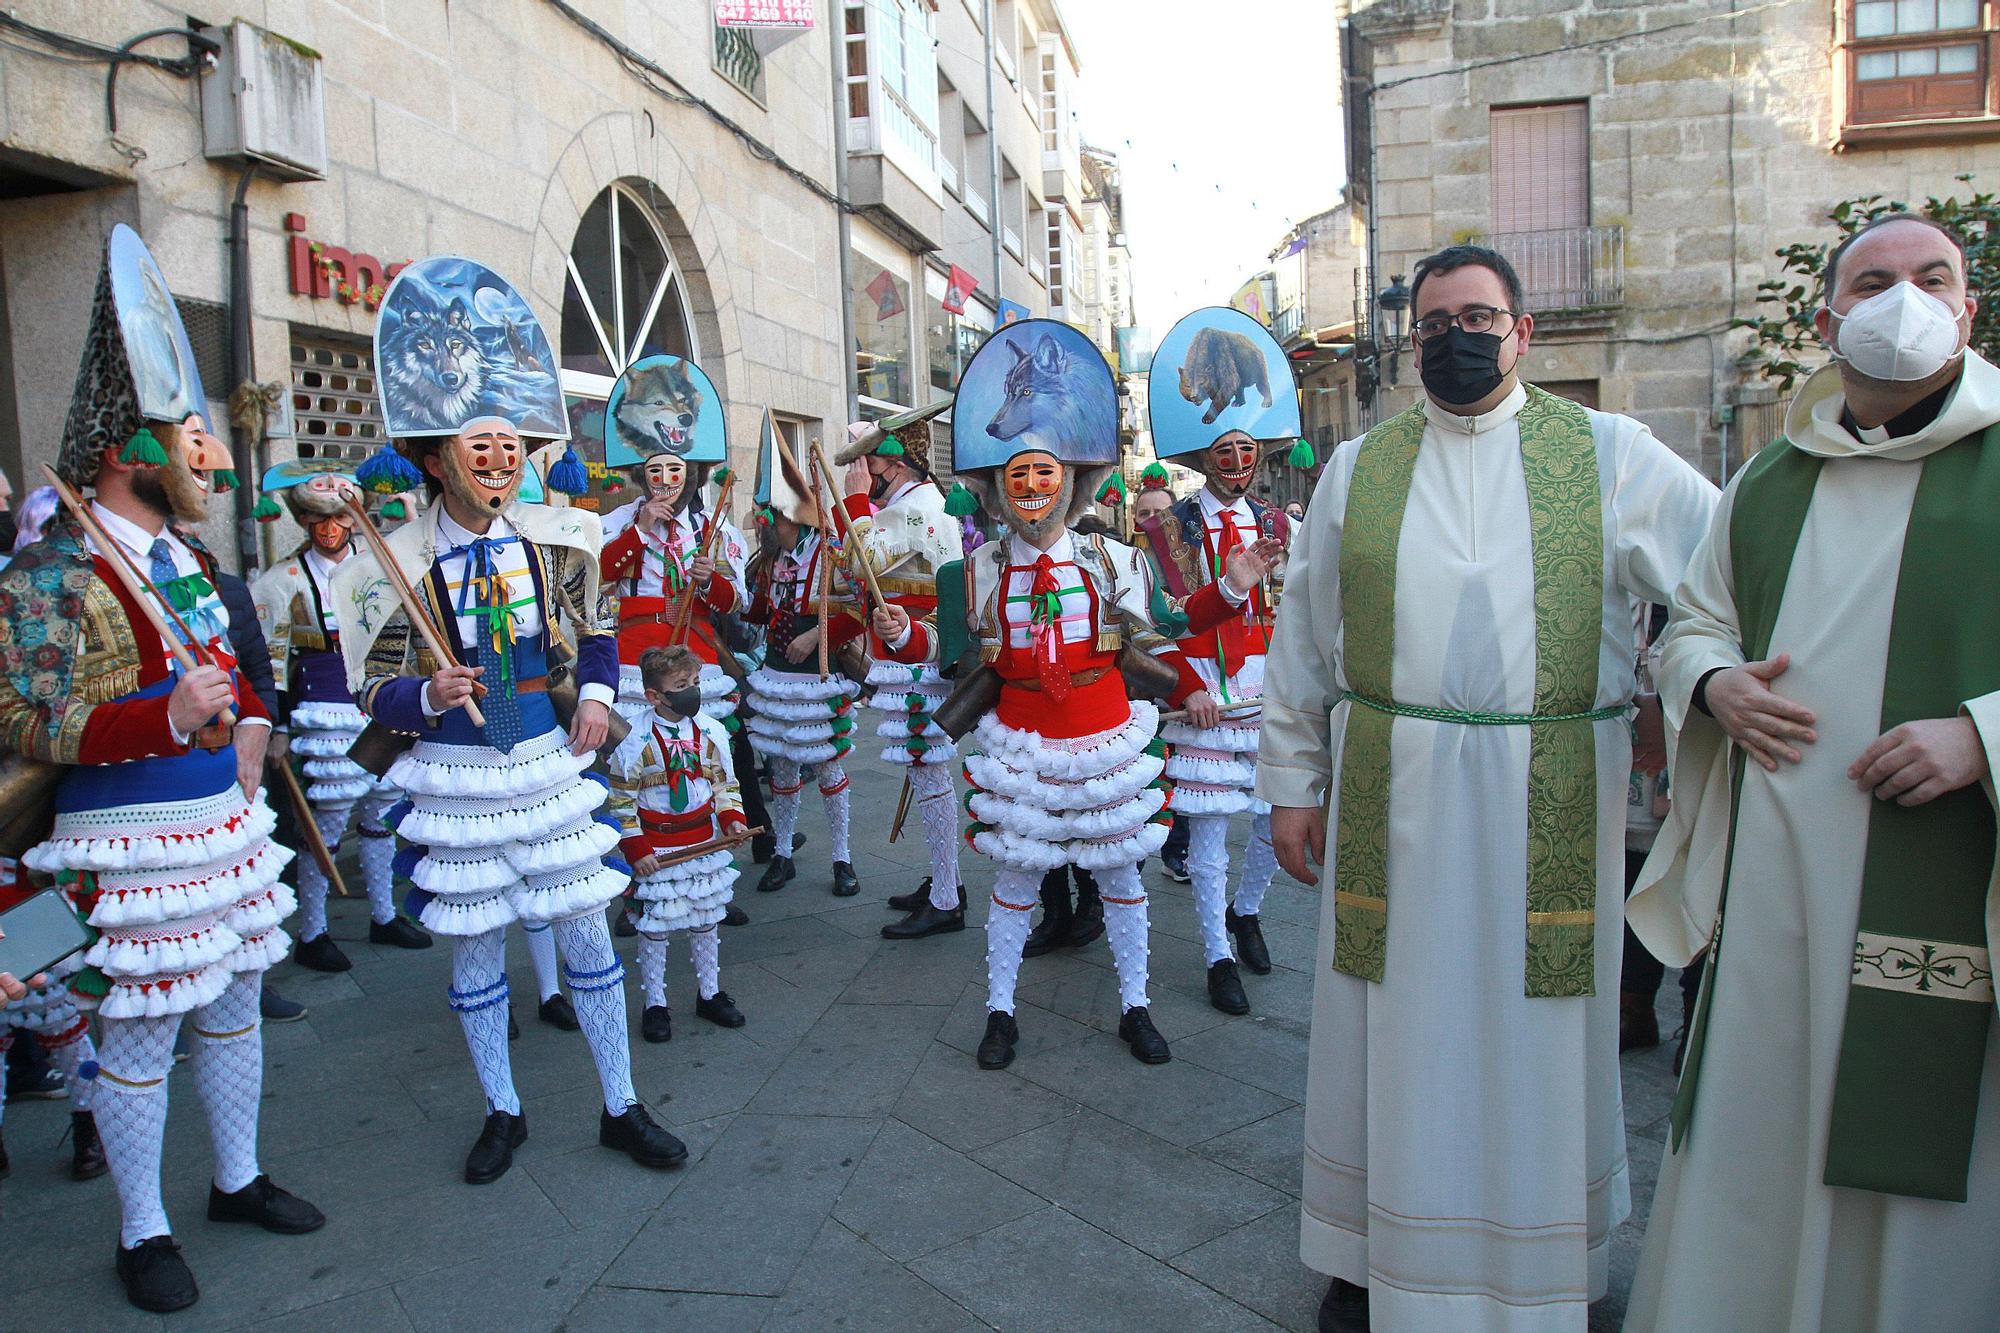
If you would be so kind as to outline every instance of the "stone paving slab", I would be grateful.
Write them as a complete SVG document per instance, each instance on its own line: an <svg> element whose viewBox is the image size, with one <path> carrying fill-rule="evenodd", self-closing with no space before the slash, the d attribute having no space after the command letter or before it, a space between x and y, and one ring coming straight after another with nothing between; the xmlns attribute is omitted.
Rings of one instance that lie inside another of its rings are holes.
<svg viewBox="0 0 2000 1333"><path fill-rule="evenodd" d="M869 760L853 766L860 896L837 900L826 891L829 840L817 801L805 802L799 879L776 894L757 894L748 864L738 897L754 924L722 933L723 982L750 1021L726 1031L697 1018L685 944L672 945L667 973L675 1037L661 1046L638 1041L639 999L630 998L635 1085L657 1117L690 1144L684 1170L650 1173L596 1145L600 1088L582 1036L540 1023L524 943L509 939L509 975L521 1036L510 1048L531 1132L509 1175L490 1187L466 1187L459 1171L479 1123L480 1093L444 997L450 953L370 947L362 899L332 904L332 932L355 966L332 976L281 965L273 981L312 1009L307 1021L267 1029L261 1158L275 1179L325 1208L328 1228L297 1239L205 1222L209 1137L188 1070L173 1073L164 1197L205 1296L192 1315L164 1321L126 1307L111 1272L117 1201L109 1178L77 1185L64 1175L67 1103L15 1103L5 1118L14 1174L0 1186L0 1219L21 1242L0 1246L0 1302L6 1327L506 1330L672 1328L729 1330L1307 1329L1323 1283L1296 1259L1303 1083L1320 895L1279 876L1263 906L1274 974L1244 977L1254 1013L1230 1018L1211 1009L1191 894L1150 865L1145 878L1155 909L1150 1000L1173 1063L1141 1067L1116 1038L1119 989L1105 942L1025 961L1018 990L1022 1043L1009 1071L979 1071L971 1056L984 1028L987 867L967 855L968 928L917 943L882 941L886 896L911 889L928 869L920 837L863 851L870 810L892 811L900 776ZM1649 1206L1673 1087L1667 1046L1624 1060L1635 1208ZM1641 1233L1631 1222L1612 1239L1613 1295L1592 1310L1592 1329L1618 1327ZM1671 984L1660 1006L1664 1032L1679 1019Z"/></svg>

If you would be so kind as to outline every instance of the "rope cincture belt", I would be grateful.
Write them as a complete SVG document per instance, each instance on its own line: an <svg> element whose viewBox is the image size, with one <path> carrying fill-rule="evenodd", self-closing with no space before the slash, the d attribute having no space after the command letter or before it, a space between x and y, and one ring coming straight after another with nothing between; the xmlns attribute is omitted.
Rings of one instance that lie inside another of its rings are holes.
<svg viewBox="0 0 2000 1333"><path fill-rule="evenodd" d="M1343 691L1343 699L1385 714L1461 725L1482 726L1523 726L1581 721L1597 722L1622 717L1633 705L1628 701L1589 711L1558 714L1524 714L1489 712L1471 712L1425 705L1413 705L1375 699L1351 690Z"/></svg>

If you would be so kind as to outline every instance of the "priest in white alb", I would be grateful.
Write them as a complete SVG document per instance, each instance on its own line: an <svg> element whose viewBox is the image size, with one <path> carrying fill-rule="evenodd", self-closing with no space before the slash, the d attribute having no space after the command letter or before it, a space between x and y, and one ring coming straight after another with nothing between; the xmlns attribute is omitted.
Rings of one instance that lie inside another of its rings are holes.
<svg viewBox="0 0 2000 1333"><path fill-rule="evenodd" d="M1635 708L1634 600L1665 602L1707 527L1716 489L1636 421L1579 406L1519 382L1533 326L1512 266L1491 250L1455 245L1415 266L1412 317L1426 399L1334 453L1295 543L1266 684L1257 794L1274 805L1273 839L1286 869L1311 884L1307 855L1327 866L1309 1065L1301 1250L1306 1265L1333 1278L1319 1315L1323 1330L1581 1330L1608 1277L1608 1236L1630 1209L1617 1052L1626 794Z"/></svg>
<svg viewBox="0 0 2000 1333"><path fill-rule="evenodd" d="M1993 942L2000 929L1992 771L2000 748L2000 371L1966 346L1978 301L1967 293L1963 244L1933 222L1898 214L1872 222L1831 254L1817 326L1836 362L1809 377L1788 411L1785 438L1762 451L1734 480L1675 600L1657 680L1676 742L1673 811L1630 907L1634 932L1669 964L1710 946L1708 981L1698 1004L1627 1325L1632 1330L1886 1331L2000 1329L2000 1043L1994 1036Z"/></svg>

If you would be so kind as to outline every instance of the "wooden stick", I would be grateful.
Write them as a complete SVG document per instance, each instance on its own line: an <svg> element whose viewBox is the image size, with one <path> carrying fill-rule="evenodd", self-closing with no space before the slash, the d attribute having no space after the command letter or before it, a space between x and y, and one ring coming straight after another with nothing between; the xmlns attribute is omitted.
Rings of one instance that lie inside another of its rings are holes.
<svg viewBox="0 0 2000 1333"><path fill-rule="evenodd" d="M881 607L889 605L880 588L877 575L865 549L857 544L851 552L851 557L859 569L875 606ZM812 462L818 475L824 475L826 490L837 495L832 468L825 454L822 442L815 438L812 447ZM845 531L851 533L852 529L843 512L837 511L837 520Z"/></svg>
<svg viewBox="0 0 2000 1333"><path fill-rule="evenodd" d="M889 844L897 842L904 825L913 791L909 774L906 767L895 815L888 837Z"/></svg>
<svg viewBox="0 0 2000 1333"><path fill-rule="evenodd" d="M716 851L735 848L750 839L767 831L765 826L747 827L736 834L726 834L702 844L659 857L655 869L661 869L701 857Z"/></svg>
<svg viewBox="0 0 2000 1333"><path fill-rule="evenodd" d="M452 652L424 606L411 587L386 543L369 518L359 496L349 494L347 505L372 552L395 588L406 615L424 640L435 660L444 665L456 667L462 665ZM484 727L485 720L475 701L469 698L462 706L475 726Z"/></svg>
<svg viewBox="0 0 2000 1333"><path fill-rule="evenodd" d="M275 764L292 805L309 853L340 897L350 896L336 867L332 853L323 840L306 797L289 763L281 760Z"/></svg>
<svg viewBox="0 0 2000 1333"><path fill-rule="evenodd" d="M725 479L709 519L699 550L700 557L712 559L715 544L720 534L720 524L736 477L733 469ZM685 595L669 640L671 645L685 642L691 621L692 608L697 597L691 585L685 591Z"/></svg>
<svg viewBox="0 0 2000 1333"><path fill-rule="evenodd" d="M829 675L829 655L828 632L832 566L830 534L827 527L822 527L819 534L821 544L817 554L820 571L818 605L818 637L817 648L819 675L824 681ZM830 524L831 520L817 470L812 473L814 497L823 524ZM812 447L817 451L818 443L816 439Z"/></svg>
<svg viewBox="0 0 2000 1333"><path fill-rule="evenodd" d="M62 502L105 556L107 562L154 629L166 643L176 663L185 671L193 671L199 664L190 651L195 639L164 595L137 567L124 547L107 533L78 495L50 466L44 464L43 469ZM236 720L234 713L226 707L216 717L221 726L232 726ZM165 609L185 636L185 641L169 627L159 611Z"/></svg>

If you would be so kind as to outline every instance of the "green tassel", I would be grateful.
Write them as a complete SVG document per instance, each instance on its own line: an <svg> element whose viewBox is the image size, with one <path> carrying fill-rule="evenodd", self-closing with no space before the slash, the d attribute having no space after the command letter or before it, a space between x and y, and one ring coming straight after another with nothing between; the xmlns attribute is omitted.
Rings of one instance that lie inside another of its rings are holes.
<svg viewBox="0 0 2000 1333"><path fill-rule="evenodd" d="M954 482L952 489L947 495L944 507L947 514L953 517L965 517L977 512L978 503L975 497L962 483Z"/></svg>
<svg viewBox="0 0 2000 1333"><path fill-rule="evenodd" d="M844 737L836 737L833 741L835 752L835 757L838 758L850 752L853 747L852 741Z"/></svg>
<svg viewBox="0 0 2000 1333"><path fill-rule="evenodd" d="M210 478L213 489L219 493L225 493L234 489L240 484L236 472L232 469L222 469L212 473Z"/></svg>
<svg viewBox="0 0 2000 1333"><path fill-rule="evenodd" d="M1164 465L1156 461L1149 464L1140 474L1141 484L1150 487L1164 487L1170 484L1170 475Z"/></svg>
<svg viewBox="0 0 2000 1333"><path fill-rule="evenodd" d="M407 508L404 501L399 498L390 500L381 506L380 515L383 519L400 520L407 518Z"/></svg>
<svg viewBox="0 0 2000 1333"><path fill-rule="evenodd" d="M168 464L167 455L157 438L148 428L142 427L128 439L119 456L121 462L126 464L159 467Z"/></svg>
<svg viewBox="0 0 2000 1333"><path fill-rule="evenodd" d="M927 752L931 746L927 741L920 739L914 739L906 744L907 751L914 756L920 756Z"/></svg>
<svg viewBox="0 0 2000 1333"><path fill-rule="evenodd" d="M283 508L274 500L267 495L260 498L252 510L253 517L260 522L273 522L283 515Z"/></svg>
<svg viewBox="0 0 2000 1333"><path fill-rule="evenodd" d="M1152 742L1145 748L1144 753L1149 756L1165 758L1167 754L1167 748L1165 742L1156 736Z"/></svg>
<svg viewBox="0 0 2000 1333"><path fill-rule="evenodd" d="M1124 503L1125 493L1120 479L1114 474L1108 478L1098 491L1096 497L1099 503L1111 505L1120 505Z"/></svg>
<svg viewBox="0 0 2000 1333"><path fill-rule="evenodd" d="M844 736L853 730L854 723L852 718L845 715L834 717L830 725L833 733L837 737Z"/></svg>
<svg viewBox="0 0 2000 1333"><path fill-rule="evenodd" d="M1302 470L1308 470L1316 465L1316 455L1310 443L1305 438L1298 438L1289 453L1287 462L1293 467Z"/></svg>
<svg viewBox="0 0 2000 1333"><path fill-rule="evenodd" d="M766 526L774 525L776 516L771 506L767 504L759 507L753 512L753 518L756 523Z"/></svg>
<svg viewBox="0 0 2000 1333"><path fill-rule="evenodd" d="M726 731L733 735L742 729L743 724L739 716L733 713L723 719L723 725Z"/></svg>
<svg viewBox="0 0 2000 1333"><path fill-rule="evenodd" d="M886 457L904 457L906 450L898 438L891 434L874 451L877 456Z"/></svg>
<svg viewBox="0 0 2000 1333"><path fill-rule="evenodd" d="M718 487L726 484L732 480L734 475L731 469L725 465L717 469L711 478Z"/></svg>

